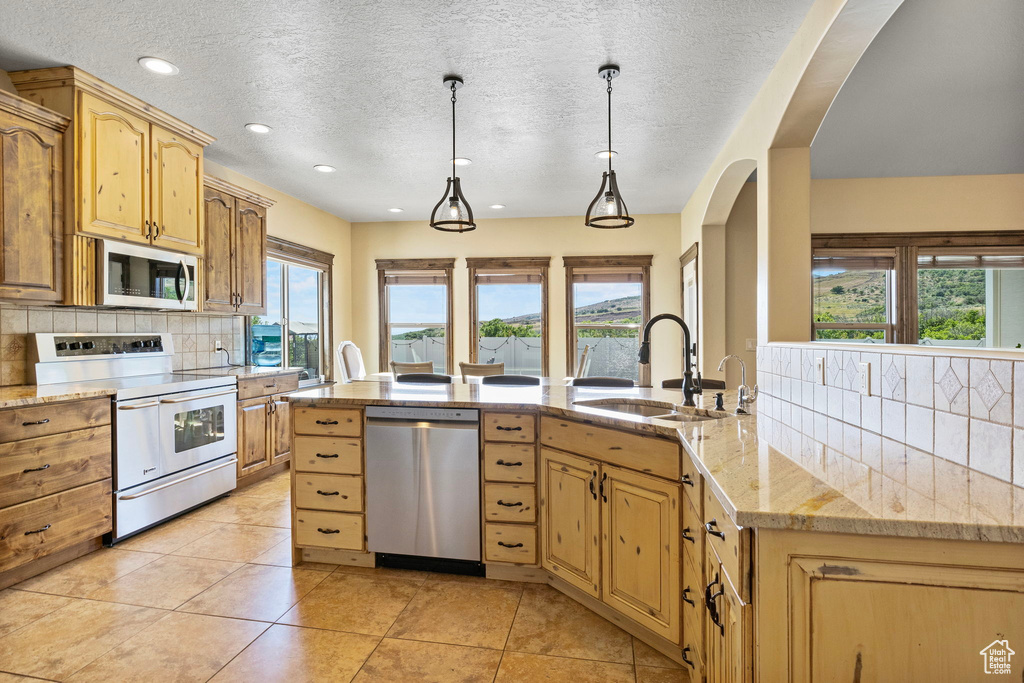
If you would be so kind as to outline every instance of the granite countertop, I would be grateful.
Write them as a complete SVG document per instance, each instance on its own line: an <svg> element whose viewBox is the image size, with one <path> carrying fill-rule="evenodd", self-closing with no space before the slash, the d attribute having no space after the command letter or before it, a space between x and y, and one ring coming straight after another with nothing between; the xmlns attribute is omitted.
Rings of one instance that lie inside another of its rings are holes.
<svg viewBox="0 0 1024 683"><path fill-rule="evenodd" d="M0 409L20 407L100 397L109 397L115 393L115 389L85 389L69 391L58 386L17 385L0 387Z"/></svg>
<svg viewBox="0 0 1024 683"><path fill-rule="evenodd" d="M644 388L618 389L551 385L524 387L473 384L429 385L360 382L297 392L288 396L289 402L307 406L346 404L481 408L512 410L535 409L542 413L679 439L730 516L739 526L909 537L996 541L1024 543L1024 489L930 454L889 449L882 457L867 438L851 435L834 448L781 421L756 414L684 423L677 423L576 404L585 400L636 399L661 407L682 404L682 391ZM697 396L698 408L676 408L683 411L719 415L709 410L714 395ZM726 391L725 406L735 407L735 391Z"/></svg>
<svg viewBox="0 0 1024 683"><path fill-rule="evenodd" d="M263 377L297 373L301 372L304 368L296 367L269 367L248 365L246 366L225 366L213 368L207 368L186 371L190 374L217 376L232 376L238 379L248 379L258 377Z"/></svg>

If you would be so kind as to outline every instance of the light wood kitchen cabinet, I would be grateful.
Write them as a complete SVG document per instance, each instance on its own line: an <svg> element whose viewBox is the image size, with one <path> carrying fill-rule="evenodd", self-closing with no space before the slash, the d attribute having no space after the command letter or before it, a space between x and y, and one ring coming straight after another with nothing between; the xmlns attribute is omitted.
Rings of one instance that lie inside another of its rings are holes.
<svg viewBox="0 0 1024 683"><path fill-rule="evenodd" d="M540 479L541 484L540 499L541 563L543 567L571 585L594 597L600 596L600 555L601 547L599 535L600 513L597 485L600 466L596 461L542 447L540 459L541 466Z"/></svg>
<svg viewBox="0 0 1024 683"><path fill-rule="evenodd" d="M602 598L605 603L668 640L678 643L681 629L680 586L680 487L676 484L613 466L605 466L601 470L599 489L601 497L602 556L601 572Z"/></svg>
<svg viewBox="0 0 1024 683"><path fill-rule="evenodd" d="M204 224L202 212L203 150L214 138L73 66L13 72L8 74L21 96L71 119L71 125L63 141L64 214L63 267L63 303L70 305L96 305L96 237L156 246L202 256L204 248Z"/></svg>
<svg viewBox="0 0 1024 683"><path fill-rule="evenodd" d="M706 612L704 623L704 669L707 683L747 683L752 681L752 622L751 607L742 602L713 547L708 543L706 553L705 568L708 581L704 595Z"/></svg>
<svg viewBox="0 0 1024 683"><path fill-rule="evenodd" d="M0 256L0 298L25 301L58 302L62 296L63 198L63 134L69 123L68 119L17 96L0 90L0 238L4 247Z"/></svg>
<svg viewBox="0 0 1024 683"><path fill-rule="evenodd" d="M238 486L242 487L254 481L251 476L269 467L290 461L292 446L292 429L290 416L291 406L284 398L285 392L274 393L280 387L290 391L297 387L297 373L291 373L281 376L247 378L238 381L238 393L241 398L237 403L237 416L238 462L237 468Z"/></svg>
<svg viewBox="0 0 1024 683"><path fill-rule="evenodd" d="M292 449L291 422L290 417L290 403L281 395L275 395L271 400L271 425L269 426L270 442L269 452L271 464L276 464L290 460Z"/></svg>
<svg viewBox="0 0 1024 683"><path fill-rule="evenodd" d="M204 269L206 286L203 310L214 312L223 312L257 315L266 313L266 282L267 234L266 211L275 202L212 176L205 176L204 213L207 235Z"/></svg>
<svg viewBox="0 0 1024 683"><path fill-rule="evenodd" d="M269 398L257 398L238 402L237 411L238 463L238 478L246 477L270 465L269 437L271 418Z"/></svg>

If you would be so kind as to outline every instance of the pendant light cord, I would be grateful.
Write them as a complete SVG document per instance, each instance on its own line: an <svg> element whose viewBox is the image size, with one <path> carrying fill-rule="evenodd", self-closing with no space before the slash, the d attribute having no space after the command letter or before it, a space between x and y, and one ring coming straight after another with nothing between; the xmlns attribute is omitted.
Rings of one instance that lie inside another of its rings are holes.
<svg viewBox="0 0 1024 683"><path fill-rule="evenodd" d="M452 119L452 163L453 169L452 174L453 180L456 176L456 158L455 154L456 150L456 83L453 79L451 86L452 95L451 99L453 112Z"/></svg>
<svg viewBox="0 0 1024 683"><path fill-rule="evenodd" d="M612 110L611 106L612 90L612 84L611 86L612 76L610 70L606 75L607 83L608 105L608 143L607 152L609 173L612 169L612 146L611 135L612 127L611 120Z"/></svg>

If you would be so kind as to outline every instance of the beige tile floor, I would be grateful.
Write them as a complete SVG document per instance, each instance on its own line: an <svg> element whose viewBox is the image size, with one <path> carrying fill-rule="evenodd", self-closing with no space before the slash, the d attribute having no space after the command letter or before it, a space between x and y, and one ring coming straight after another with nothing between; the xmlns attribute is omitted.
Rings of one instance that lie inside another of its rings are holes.
<svg viewBox="0 0 1024 683"><path fill-rule="evenodd" d="M306 681L489 681L654 682L687 681L686 671L614 625L546 586L408 571L315 565L291 566L289 527L288 473L271 478L111 548L101 550L0 592L0 682L41 679L64 681L287 681L291 683Z"/></svg>

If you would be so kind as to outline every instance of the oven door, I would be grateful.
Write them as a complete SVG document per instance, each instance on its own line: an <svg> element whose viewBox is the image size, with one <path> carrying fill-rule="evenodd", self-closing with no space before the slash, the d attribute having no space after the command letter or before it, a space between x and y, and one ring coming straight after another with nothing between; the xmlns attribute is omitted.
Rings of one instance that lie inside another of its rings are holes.
<svg viewBox="0 0 1024 683"><path fill-rule="evenodd" d="M175 310L197 310L195 279L198 271L198 261L196 257L143 246L119 243L108 240L99 240L99 265L98 300L101 305L141 307Z"/></svg>
<svg viewBox="0 0 1024 683"><path fill-rule="evenodd" d="M117 401L114 413L116 446L115 451L116 457L114 475L114 485L116 490L123 490L158 478L164 475L161 464L159 431L160 415L159 399L151 397L137 399Z"/></svg>
<svg viewBox="0 0 1024 683"><path fill-rule="evenodd" d="M160 456L162 474L169 474L234 453L237 449L236 428L236 387L221 387L167 395L159 398Z"/></svg>

